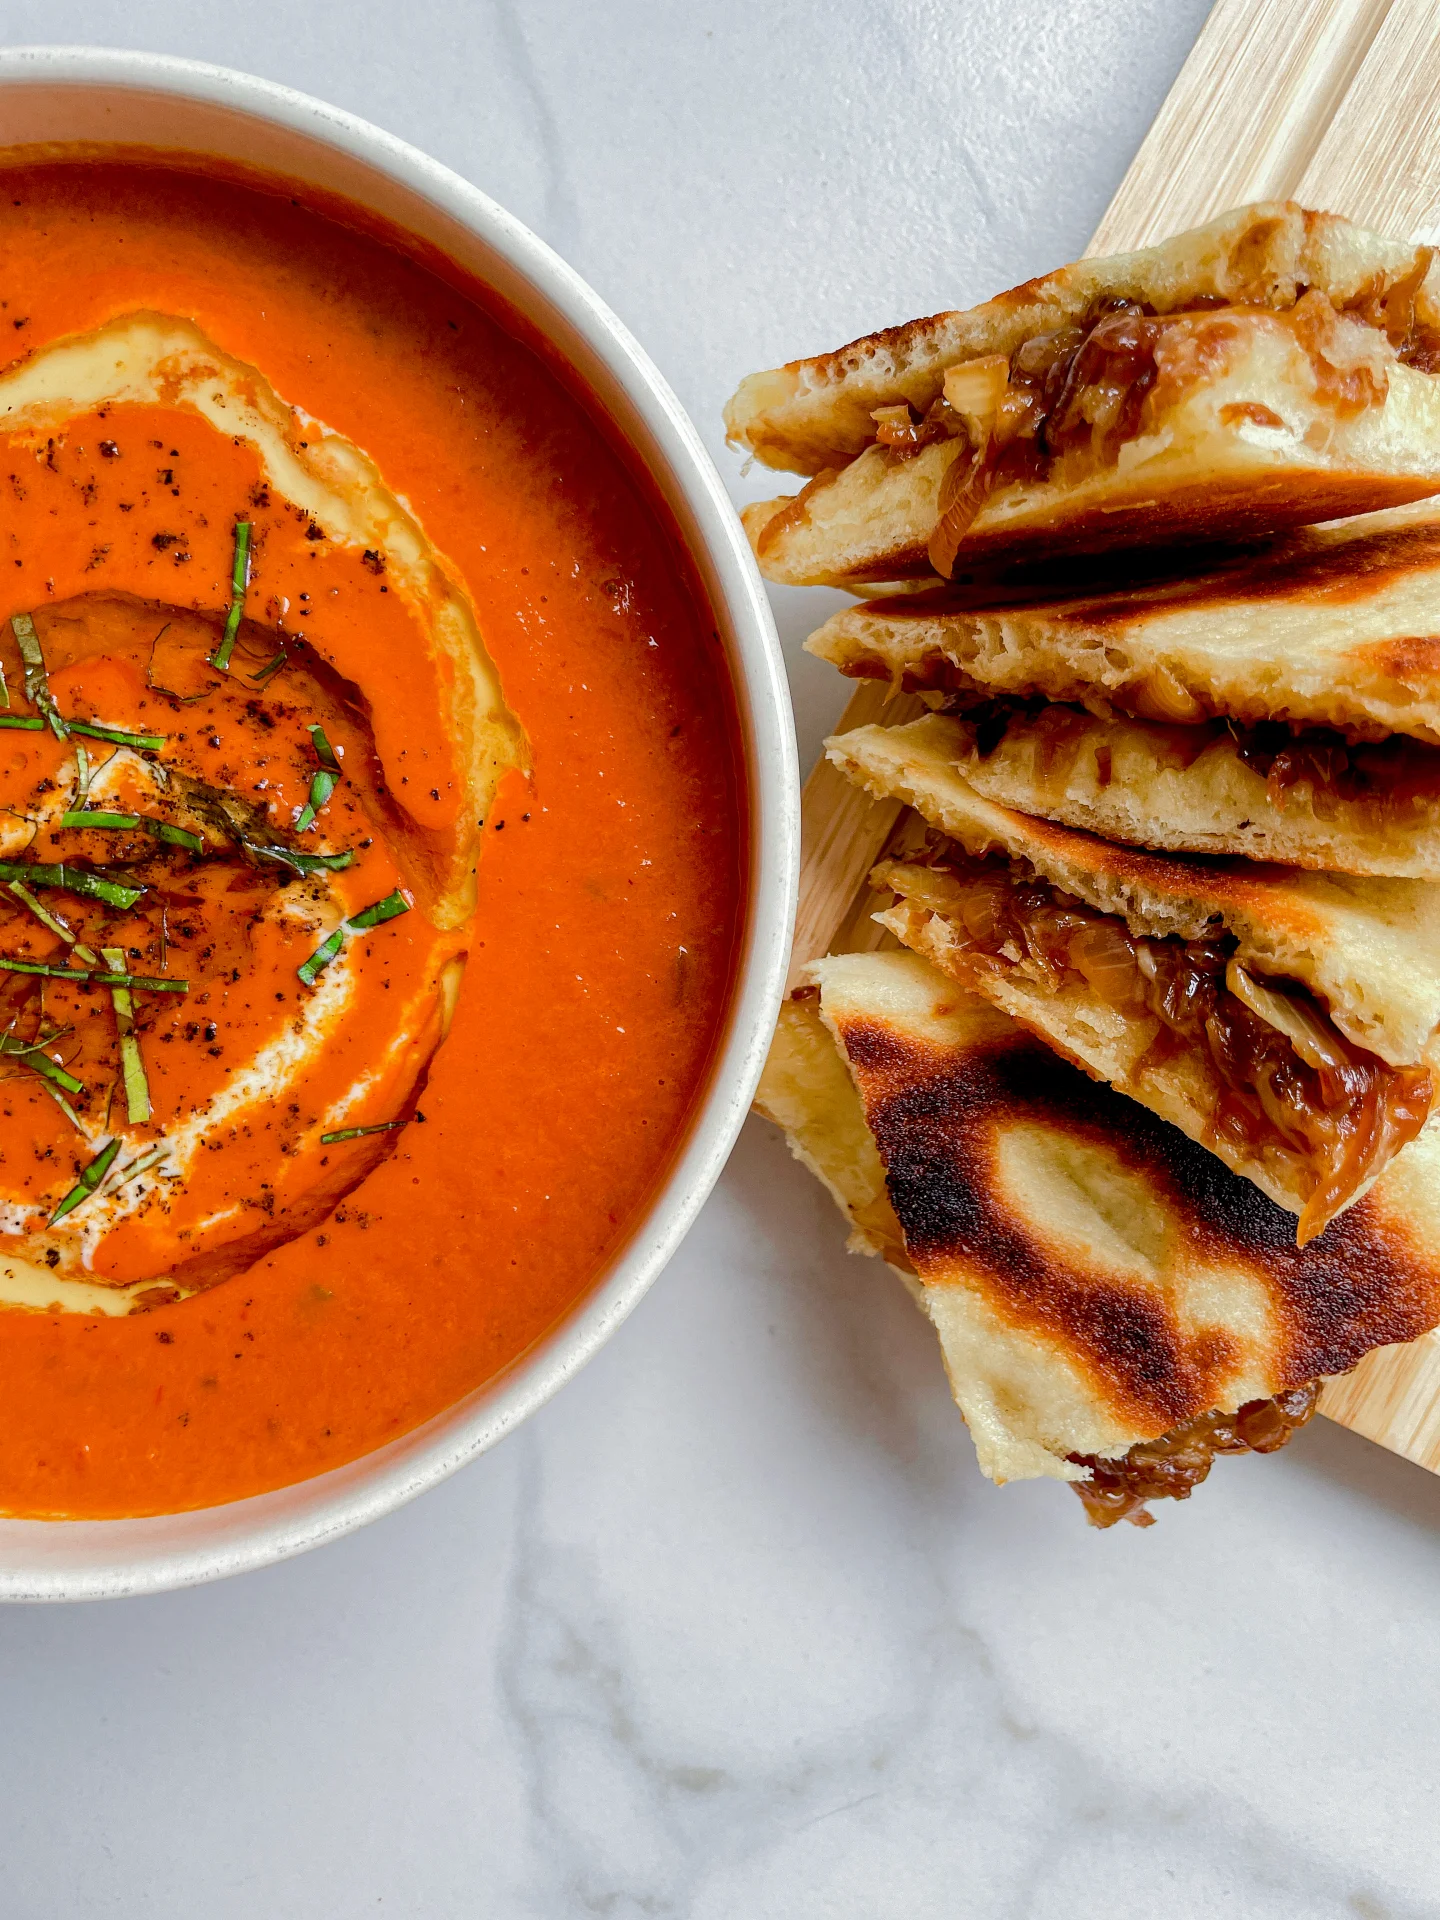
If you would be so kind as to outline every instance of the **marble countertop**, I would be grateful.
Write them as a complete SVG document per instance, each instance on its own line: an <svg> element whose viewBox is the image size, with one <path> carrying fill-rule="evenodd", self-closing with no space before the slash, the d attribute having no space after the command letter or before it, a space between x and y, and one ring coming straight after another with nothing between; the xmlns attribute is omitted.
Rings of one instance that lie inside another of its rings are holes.
<svg viewBox="0 0 1440 1920"><path fill-rule="evenodd" d="M655 1291L599 1359L519 1435L402 1514L306 1559L220 1587L103 1607L0 1613L0 1912L9 1920L205 1915L207 1920L350 1920L359 1915L612 1920L1181 1920L1222 1914L1361 1920L1440 1914L1440 1481L1321 1421L1284 1456L1220 1464L1210 1484L1148 1532L1089 1533L1071 1494L1052 1484L996 1490L980 1479L926 1327L882 1269L846 1255L831 1206L766 1127L752 1121L700 1223ZM686 401L742 498L739 464L721 448L718 409L740 373L917 313L982 297L1081 248L1201 24L1206 0L447 0L248 0L8 0L0 24L7 42L84 41L166 50L241 65L337 101L428 149L486 188L568 255L631 324ZM844 701L839 681L798 651L831 596L778 595L805 762Z"/></svg>

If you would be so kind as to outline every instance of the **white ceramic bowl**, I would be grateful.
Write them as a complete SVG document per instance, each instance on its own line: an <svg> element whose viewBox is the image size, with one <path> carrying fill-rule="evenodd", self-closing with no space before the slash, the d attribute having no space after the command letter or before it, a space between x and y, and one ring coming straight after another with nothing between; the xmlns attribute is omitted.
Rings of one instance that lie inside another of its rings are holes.
<svg viewBox="0 0 1440 1920"><path fill-rule="evenodd" d="M201 1511L149 1519L93 1522L0 1521L0 1599L31 1601L117 1597L211 1580L291 1556L381 1517L480 1454L540 1405L595 1353L639 1300L675 1250L722 1169L753 1094L782 992L797 884L799 804L792 725L779 649L761 582L718 475L677 399L627 330L574 271L509 214L445 167L355 117L290 90L225 69L153 55L86 49L34 48L0 52L0 145L96 141L202 153L259 166L344 196L430 243L512 303L573 365L646 466L680 526L712 601L736 688L745 742L753 832L749 917L726 1038L683 1148L642 1223L603 1280L561 1327L506 1374L417 1430L352 1464L281 1491Z"/></svg>

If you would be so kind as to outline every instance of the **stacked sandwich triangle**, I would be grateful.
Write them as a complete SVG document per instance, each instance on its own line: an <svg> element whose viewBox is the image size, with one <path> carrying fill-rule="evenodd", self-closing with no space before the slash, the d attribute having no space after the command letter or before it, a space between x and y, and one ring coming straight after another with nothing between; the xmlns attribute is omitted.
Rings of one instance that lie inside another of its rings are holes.
<svg viewBox="0 0 1440 1920"><path fill-rule="evenodd" d="M1075 1479L1094 1518L1145 1518L1144 1499L1191 1489L1217 1451L1271 1448L1309 1415L1318 1381L1440 1318L1440 847L1440 321L1440 266L1431 253L1289 205L1258 205L1144 253L1068 267L966 313L944 314L745 381L726 411L731 437L765 463L812 476L800 492L745 512L761 568L778 581L850 585L868 596L830 619L808 645L843 671L918 693L932 712L909 725L861 727L827 744L851 780L914 811L873 876L879 922L904 950L820 961L783 1019L760 1099L849 1213L857 1242L905 1273L938 1327L956 1395L992 1476Z"/></svg>

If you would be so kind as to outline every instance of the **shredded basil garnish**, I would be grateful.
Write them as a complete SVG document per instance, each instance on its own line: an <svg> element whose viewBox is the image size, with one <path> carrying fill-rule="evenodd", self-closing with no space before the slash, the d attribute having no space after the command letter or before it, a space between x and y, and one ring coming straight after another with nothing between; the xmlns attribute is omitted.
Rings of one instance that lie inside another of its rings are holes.
<svg viewBox="0 0 1440 1920"><path fill-rule="evenodd" d="M341 772L339 761L321 725L313 724L309 728L319 767L311 782L308 801L295 822L295 832L305 831L314 821L319 810L326 804L340 782Z"/></svg>
<svg viewBox="0 0 1440 1920"><path fill-rule="evenodd" d="M318 812L326 803L332 795L338 782L339 776L323 768L316 771L312 778L307 802L295 822L296 833L306 831L314 822Z"/></svg>
<svg viewBox="0 0 1440 1920"><path fill-rule="evenodd" d="M23 973L80 984L119 985L145 991L189 992L189 981L145 976L135 976L103 970L77 969L36 962L24 961L0 955L0 970Z"/></svg>
<svg viewBox="0 0 1440 1920"><path fill-rule="evenodd" d="M86 737L145 751L160 751L166 746L166 735L133 732L96 723L81 722L71 719L64 723L70 733L77 733Z"/></svg>
<svg viewBox="0 0 1440 1920"><path fill-rule="evenodd" d="M367 930L401 915L410 910L413 903L405 893L397 889L380 901L375 903L348 919L345 926L352 932Z"/></svg>
<svg viewBox="0 0 1440 1920"><path fill-rule="evenodd" d="M52 1215L50 1225L54 1224L77 1207L97 1190L120 1150L121 1142L118 1136L109 1142L81 1173L75 1186L68 1192Z"/></svg>
<svg viewBox="0 0 1440 1920"><path fill-rule="evenodd" d="M146 890L142 887L111 882L87 871L62 864L0 862L0 882L20 881L32 887L54 887L94 899L123 910L133 906Z"/></svg>
<svg viewBox="0 0 1440 1920"><path fill-rule="evenodd" d="M162 1141L118 1170L110 1186L112 1192L123 1186L143 1172L147 1171L163 1158L168 1150L168 1144Z"/></svg>
<svg viewBox="0 0 1440 1920"><path fill-rule="evenodd" d="M72 1076L43 1052L44 1042L24 1043L7 1033L0 1036L0 1054L16 1058L23 1065L72 1094L84 1092L84 1083Z"/></svg>
<svg viewBox="0 0 1440 1920"><path fill-rule="evenodd" d="M242 843L254 856L271 860L288 867L297 874L306 875L321 871L339 871L349 867L354 859L354 850L346 850L333 854L311 854L297 851L278 845L263 845L246 841Z"/></svg>
<svg viewBox="0 0 1440 1920"><path fill-rule="evenodd" d="M235 525L230 605L223 638L211 659L211 665L220 671L228 671L243 613L244 601L249 578L251 523L241 521Z"/></svg>
<svg viewBox="0 0 1440 1920"><path fill-rule="evenodd" d="M311 724L309 728L317 758L321 766L337 774L341 771L339 760L321 724Z"/></svg>
<svg viewBox="0 0 1440 1920"><path fill-rule="evenodd" d="M0 728L15 730L40 731L44 729L45 721L39 716L0 714Z"/></svg>
<svg viewBox="0 0 1440 1920"><path fill-rule="evenodd" d="M98 809L69 810L61 816L61 828L96 829L123 831L140 829L163 842L180 846L196 853L204 852L204 839L190 831L153 817L106 812Z"/></svg>
<svg viewBox="0 0 1440 1920"><path fill-rule="evenodd" d="M283 649L251 676L256 687L262 687L289 662L289 653Z"/></svg>
<svg viewBox="0 0 1440 1920"><path fill-rule="evenodd" d="M173 824L142 815L140 823L143 830L165 843L179 846L195 853L203 853L205 843L201 836Z"/></svg>
<svg viewBox="0 0 1440 1920"><path fill-rule="evenodd" d="M321 1144L335 1144L400 1128L408 1124L404 1118L370 1125L346 1128L320 1135Z"/></svg>
<svg viewBox="0 0 1440 1920"><path fill-rule="evenodd" d="M140 825L139 816L98 810L71 810L62 815L60 825L64 828L90 828L123 831L133 830Z"/></svg>
<svg viewBox="0 0 1440 1920"><path fill-rule="evenodd" d="M64 922L52 915L28 889L17 880L12 880L7 883L9 891L20 900L46 927L69 945L79 959L90 965L97 964L97 956L90 948L77 940L76 936Z"/></svg>
<svg viewBox="0 0 1440 1920"><path fill-rule="evenodd" d="M112 1004L115 1011L120 1050L122 1078L127 1104L127 1119L131 1125L147 1123L151 1116L150 1092L137 1037L134 1032L133 999L128 986L112 985ZM126 958L123 948L102 948L102 956L108 968L123 979L127 977Z"/></svg>
<svg viewBox="0 0 1440 1920"><path fill-rule="evenodd" d="M332 962L341 950L350 934L368 930L408 911L413 903L398 888L390 895L342 922L297 970L299 978L308 986L313 986L319 973Z"/></svg>
<svg viewBox="0 0 1440 1920"><path fill-rule="evenodd" d="M313 986L318 975L338 954L345 942L346 930L343 922L297 970L298 976L306 986Z"/></svg>
<svg viewBox="0 0 1440 1920"><path fill-rule="evenodd" d="M44 718L57 738L64 739L67 732L66 725L59 715L49 684L41 644L31 615L18 613L11 619L11 627L22 657L24 668L24 694Z"/></svg>
<svg viewBox="0 0 1440 1920"><path fill-rule="evenodd" d="M413 903L405 893L397 889L388 896L349 918L345 924L350 932L367 930L401 915L410 910Z"/></svg>

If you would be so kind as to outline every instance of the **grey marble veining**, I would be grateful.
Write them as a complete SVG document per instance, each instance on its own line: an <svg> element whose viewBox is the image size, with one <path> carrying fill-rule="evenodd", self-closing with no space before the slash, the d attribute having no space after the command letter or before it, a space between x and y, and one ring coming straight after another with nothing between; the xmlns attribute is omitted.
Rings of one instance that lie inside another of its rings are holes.
<svg viewBox="0 0 1440 1920"><path fill-rule="evenodd" d="M1323 1423L1284 1456L1231 1463L1149 1533L1090 1534L1066 1489L983 1483L919 1316L874 1264L846 1257L828 1201L756 1122L672 1270L597 1362L512 1441L412 1509L308 1559L227 1586L114 1607L0 1614L0 1916L336 1920L367 1914L496 1920L1205 1920L1214 1915L1390 1920L1440 1914L1440 1482ZM744 370L1007 285L1082 246L1200 25L1205 0L736 0L706 9L690 0L315 2L9 0L3 37L144 46L247 66L355 109L456 165L559 246L633 326L691 409L742 500L765 488L721 446L719 405ZM830 596L778 595L807 759L844 699L836 677L798 653Z"/></svg>

